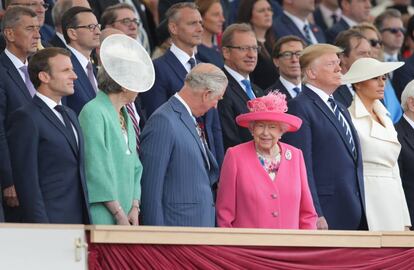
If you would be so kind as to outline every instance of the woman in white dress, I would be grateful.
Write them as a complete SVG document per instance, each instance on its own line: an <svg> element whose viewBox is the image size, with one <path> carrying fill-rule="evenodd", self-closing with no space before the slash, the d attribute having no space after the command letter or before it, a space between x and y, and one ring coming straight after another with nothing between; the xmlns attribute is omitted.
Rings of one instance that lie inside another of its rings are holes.
<svg viewBox="0 0 414 270"><path fill-rule="evenodd" d="M349 108L353 123L358 133L362 151L365 191L366 214L369 230L374 231L398 231L407 230L411 225L410 218L398 168L398 158L401 148L397 135L388 111L381 102L384 96L384 88L388 73L402 66L404 62L381 62L372 58L360 58L354 62L350 69L343 77L343 84L351 83L356 91L353 102Z"/></svg>

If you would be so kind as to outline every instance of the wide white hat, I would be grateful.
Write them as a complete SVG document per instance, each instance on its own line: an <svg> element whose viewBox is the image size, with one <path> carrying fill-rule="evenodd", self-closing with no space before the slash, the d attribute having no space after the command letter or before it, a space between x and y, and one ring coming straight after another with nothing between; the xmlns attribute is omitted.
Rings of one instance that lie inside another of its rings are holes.
<svg viewBox="0 0 414 270"><path fill-rule="evenodd" d="M404 65L404 62L382 62L377 60L373 58L359 58L353 63L347 73L342 76L342 84L350 84L364 81L386 74L395 70Z"/></svg>
<svg viewBox="0 0 414 270"><path fill-rule="evenodd" d="M150 57L144 48L135 40L124 34L113 34L104 39L101 45L100 52L100 59L105 70L112 79L121 86L126 89L135 92L144 92L148 90L153 86L155 79L155 71Z"/></svg>

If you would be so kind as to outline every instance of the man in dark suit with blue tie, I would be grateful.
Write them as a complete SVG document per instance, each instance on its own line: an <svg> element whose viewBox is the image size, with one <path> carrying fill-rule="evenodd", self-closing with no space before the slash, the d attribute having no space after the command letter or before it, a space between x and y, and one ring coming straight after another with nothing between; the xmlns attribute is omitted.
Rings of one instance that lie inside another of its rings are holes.
<svg viewBox="0 0 414 270"><path fill-rule="evenodd" d="M298 132L284 135L283 140L299 148L303 151L307 171L308 181L312 195L315 208L319 217L317 223L318 229L333 229L348 230L367 229L365 214L364 188L361 151L357 134L347 110L332 98L332 94L341 83L341 77L338 54L342 50L336 46L325 44L316 44L305 48L300 59L305 86L301 93L295 98L288 102L288 112L301 118L303 123Z"/></svg>
<svg viewBox="0 0 414 270"><path fill-rule="evenodd" d="M277 81L265 91L266 93L276 90L286 95L286 100L288 101L291 99L296 97L300 92L302 88L301 77L301 70L300 66L299 57L302 52L304 47L306 46L303 40L296 36L286 36L276 41L272 54L273 61L278 70L280 75Z"/></svg>
<svg viewBox="0 0 414 270"><path fill-rule="evenodd" d="M325 36L322 30L316 25L311 24L307 19L310 14L314 11L315 7L314 1L303 1L287 0L283 0L283 15L279 16L273 24L273 28L277 39L289 35L294 35L299 37L305 41L308 45L311 44L321 43L325 42Z"/></svg>
<svg viewBox="0 0 414 270"><path fill-rule="evenodd" d="M360 23L364 22L368 20L370 14L371 4L371 0L337 0L342 10L342 16L340 20L330 28L328 30L326 33L326 38L329 43L333 44L336 38L339 33L348 29Z"/></svg>
<svg viewBox="0 0 414 270"><path fill-rule="evenodd" d="M251 83L249 75L256 67L258 56L258 48L256 37L254 32L250 25L246 24L232 24L225 29L222 38L222 48L225 65L223 70L227 77L229 82L225 93L222 100L218 103L218 108L223 134L223 140L225 149L239 144L245 142L252 140L250 131L237 125L235 119L238 115L249 112L246 103L251 99L263 96L263 90Z"/></svg>
<svg viewBox="0 0 414 270"><path fill-rule="evenodd" d="M195 119L206 113L209 109L217 106L218 101L222 98L227 85L227 79L224 73L216 66L202 63L198 65L188 73L185 79L185 83L181 90L173 96L157 110L153 114L146 123L141 138L141 159L144 169L141 181L142 190L141 194L141 207L142 221L144 225L173 226L192 226L215 227L215 211L213 189L219 175L219 167L207 144L204 133Z"/></svg>
<svg viewBox="0 0 414 270"><path fill-rule="evenodd" d="M33 55L29 64L29 73L32 81L37 90L32 102L18 109L10 116L7 136L9 147L14 181L19 198L22 221L28 223L60 223L85 224L89 223L88 200L84 169L84 150L82 133L75 113L67 107L61 104L61 97L73 94L75 81L77 77L73 70L69 52L65 49L52 47L42 50Z"/></svg>
<svg viewBox="0 0 414 270"><path fill-rule="evenodd" d="M184 84L184 79L186 75L196 63L195 56L195 52L197 45L201 44L203 30L202 23L202 18L195 4L193 3L177 3L170 8L166 15L168 19L168 27L172 41L171 47L164 55L153 62L156 76L155 82L152 88L148 91L140 95L147 118L159 107L178 91L179 91ZM224 157L223 142L219 117L216 109L213 108L200 118L204 123L207 139L210 149L220 165Z"/></svg>
<svg viewBox="0 0 414 270"><path fill-rule="evenodd" d="M67 46L71 53L71 58L74 70L78 77L79 78L75 81L74 94L69 96L64 99L64 103L65 103L78 114L79 114L85 104L96 96L97 88L97 84L95 76L95 72L96 68L90 60L92 51L97 48L100 44L99 36L101 27L91 9L79 6L74 6L64 13L62 20L62 28L64 37L68 45Z"/></svg>
<svg viewBox="0 0 414 270"><path fill-rule="evenodd" d="M9 150L5 134L8 130L6 125L11 113L21 106L30 102L35 92L27 71L27 57L37 51L37 45L40 39L39 31L40 27L36 13L27 7L16 6L18 7L10 7L4 15L1 29L7 43L6 48L0 55L0 158L0 178L5 206L6 221L15 222L19 221L17 206L18 206L18 198L14 188L9 155Z"/></svg>

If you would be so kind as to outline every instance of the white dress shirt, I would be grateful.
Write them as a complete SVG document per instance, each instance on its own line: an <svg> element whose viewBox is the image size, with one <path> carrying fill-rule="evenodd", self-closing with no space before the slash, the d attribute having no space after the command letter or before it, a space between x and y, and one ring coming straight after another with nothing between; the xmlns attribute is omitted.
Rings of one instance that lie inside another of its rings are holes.
<svg viewBox="0 0 414 270"><path fill-rule="evenodd" d="M24 63L17 57L13 54L6 48L4 51L7 56L11 61L19 73L24 83L25 81L25 74L19 69L23 66L27 66L28 62L27 63L27 59L25 63Z"/></svg>
<svg viewBox="0 0 414 270"><path fill-rule="evenodd" d="M303 29L304 29L304 26L307 25L309 26L309 32L312 44L317 44L318 42L318 41L312 31L311 26L308 20L307 19L304 21L301 19L297 17L286 11L284 11L285 15L289 17L300 31L306 38L306 35Z"/></svg>
<svg viewBox="0 0 414 270"><path fill-rule="evenodd" d="M65 125L63 118L60 112L59 112L54 108L58 105L62 105L62 103L61 102L57 103L53 100L46 96L38 92L36 92L36 96L37 96L45 103L64 125ZM71 122L72 129L77 143L78 145L78 135L76 130L73 124Z"/></svg>
<svg viewBox="0 0 414 270"><path fill-rule="evenodd" d="M172 44L170 48L171 51L177 58L184 67L186 69L187 73L190 72L191 68L191 66L188 62L190 58L192 58L196 61L194 51L193 54L191 57L185 52L179 48L173 43Z"/></svg>
<svg viewBox="0 0 414 270"><path fill-rule="evenodd" d="M69 45L66 46L69 48L69 49L75 56L80 63L85 72L86 76L88 74L87 67L88 63L90 62L88 58L87 58L81 53L77 50ZM98 90L97 83L95 76L93 76L96 88Z"/></svg>
<svg viewBox="0 0 414 270"><path fill-rule="evenodd" d="M293 98L297 96L297 93L292 89L296 87L300 89L300 91L302 90L301 83L298 85L296 85L287 80L286 80L281 74L279 78L282 84L287 90L291 96Z"/></svg>
<svg viewBox="0 0 414 270"><path fill-rule="evenodd" d="M245 85L242 82L242 80L246 80L246 79L250 81L249 76L247 76L247 78L243 76L239 73L236 71L235 71L228 66L226 65L224 65L224 67L229 74L237 81L240 86L246 93L247 95L247 90ZM253 95L256 97L254 93L253 91Z"/></svg>

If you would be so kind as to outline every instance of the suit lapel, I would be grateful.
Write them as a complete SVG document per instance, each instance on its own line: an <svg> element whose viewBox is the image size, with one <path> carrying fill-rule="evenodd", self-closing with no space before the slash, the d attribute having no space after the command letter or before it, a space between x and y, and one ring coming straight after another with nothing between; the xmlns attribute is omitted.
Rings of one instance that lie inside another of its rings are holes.
<svg viewBox="0 0 414 270"><path fill-rule="evenodd" d="M167 64L171 66L171 70L173 70L176 75L177 79L178 77L184 84L184 78L186 77L187 73L186 69L184 67L174 54L169 50L168 50L165 55L165 57Z"/></svg>
<svg viewBox="0 0 414 270"><path fill-rule="evenodd" d="M226 71L228 70L223 69L224 72L227 77L229 82L230 90L234 92L242 101L242 103L246 104L248 100L249 101L250 100L246 93L239 84L233 76L231 76L231 74Z"/></svg>
<svg viewBox="0 0 414 270"><path fill-rule="evenodd" d="M305 42L306 40L306 39L304 35L302 33L296 26L294 23L287 15L283 14L282 20L283 20L290 30L289 32L290 32L294 35L298 36L304 40Z"/></svg>
<svg viewBox="0 0 414 270"><path fill-rule="evenodd" d="M407 121L403 116L402 118L402 124L404 132L403 135L404 133L403 137L405 141L412 149L414 152L414 129Z"/></svg>
<svg viewBox="0 0 414 270"><path fill-rule="evenodd" d="M179 117L189 131L192 135L198 146L206 163L207 165L209 161L208 156L206 156L199 136L197 133L196 129L196 125L194 121L184 106L177 98L173 96L170 100L171 104L172 107L175 112L179 114ZM206 149L206 153L210 150Z"/></svg>
<svg viewBox="0 0 414 270"><path fill-rule="evenodd" d="M93 99L96 95L96 94L90 81L85 72L85 71L76 57L72 52L71 58L74 69L78 77L76 81L81 85L84 92L90 99Z"/></svg>
<svg viewBox="0 0 414 270"><path fill-rule="evenodd" d="M304 86L303 92L304 90L304 94L308 95L312 100L313 98L314 103L318 109L322 111L322 112L328 119L336 129L345 145L348 150L349 154L353 157L354 157L352 150L349 145L344 131L338 120L336 118L334 114L327 106L319 96L311 90L305 87ZM345 112L341 104L337 104L343 116L344 116L348 123L352 131L353 131L351 121ZM353 137L355 142L355 136L356 133L353 132Z"/></svg>
<svg viewBox="0 0 414 270"><path fill-rule="evenodd" d="M33 98L33 102L40 108L41 112L58 130L63 134L70 145L76 157L78 154L78 149L76 144L67 133L66 128L62 122L60 120L51 110L41 99L36 96ZM73 119L71 119L72 123L74 123Z"/></svg>
<svg viewBox="0 0 414 270"><path fill-rule="evenodd" d="M22 93L29 102L32 98L25 84L25 83L21 77L19 72L5 53L3 52L0 56L0 60L3 64L7 71L7 73L10 77L13 82L17 85L17 87Z"/></svg>

